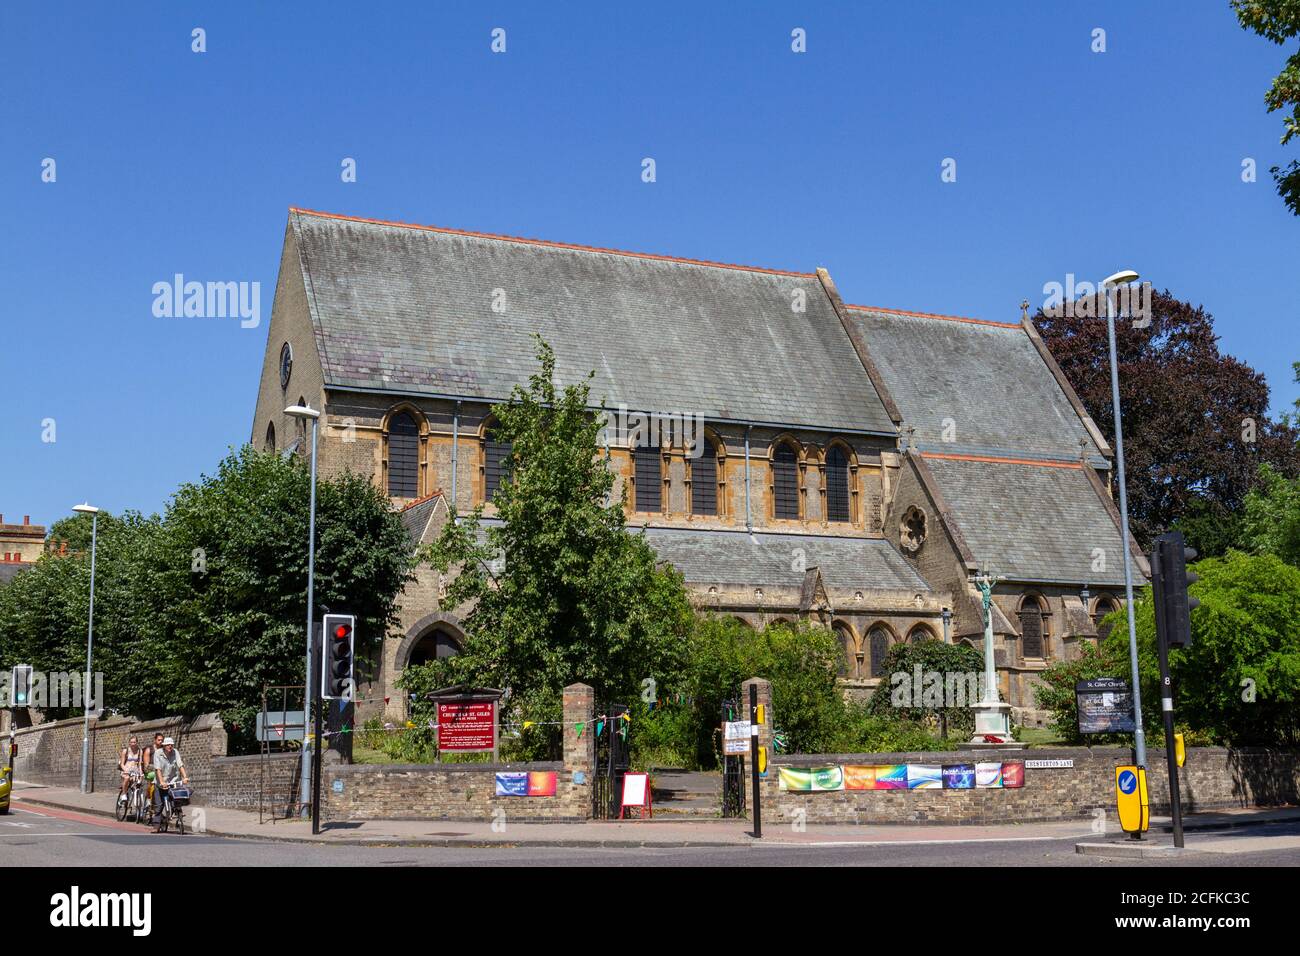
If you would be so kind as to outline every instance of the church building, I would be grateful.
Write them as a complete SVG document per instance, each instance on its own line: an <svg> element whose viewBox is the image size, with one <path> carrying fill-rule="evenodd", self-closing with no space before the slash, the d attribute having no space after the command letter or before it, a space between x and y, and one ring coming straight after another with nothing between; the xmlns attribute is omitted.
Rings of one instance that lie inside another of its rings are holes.
<svg viewBox="0 0 1300 956"><path fill-rule="evenodd" d="M491 410L536 370L534 332L555 350L557 386L590 380L592 401L630 420L668 418L676 427L650 432L607 429L618 495L625 490L628 519L660 556L681 571L698 608L752 624L804 620L833 629L843 650L840 673L847 693L865 694L877 683L890 644L931 638L982 647L983 612L971 577L982 570L997 576L993 621L1000 687L1018 722L1039 723L1032 689L1037 672L1097 639L1099 621L1123 601L1123 546L1113 494L1113 453L1028 319L1000 322L845 304L829 273L777 270L295 210L289 214L251 437L260 448L305 450L308 436L283 410L294 403L320 409L320 473L360 472L386 490L416 545L435 538L453 500L461 514L492 500L509 449L494 438ZM404 705L394 680L409 664L457 653L463 638L459 613L437 609L447 583L425 566L400 597L401 628L385 638L375 685L362 693L398 718ZM1137 575L1146 564L1130 541Z"/></svg>

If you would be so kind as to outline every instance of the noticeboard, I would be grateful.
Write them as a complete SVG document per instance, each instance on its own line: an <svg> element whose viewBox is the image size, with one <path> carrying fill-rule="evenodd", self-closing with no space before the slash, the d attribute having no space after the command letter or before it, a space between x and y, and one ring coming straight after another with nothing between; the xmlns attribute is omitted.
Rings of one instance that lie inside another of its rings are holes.
<svg viewBox="0 0 1300 956"><path fill-rule="evenodd" d="M723 755L748 755L751 750L751 723L747 721L732 721L724 722L723 731Z"/></svg>
<svg viewBox="0 0 1300 956"><path fill-rule="evenodd" d="M1079 734L1120 733L1132 733L1135 729L1132 695L1129 682L1113 678L1100 678L1076 683L1076 694Z"/></svg>
<svg viewBox="0 0 1300 956"><path fill-rule="evenodd" d="M459 701L441 701L437 702L438 750L442 752L493 752L496 744L496 714L497 702L493 700L463 700Z"/></svg>

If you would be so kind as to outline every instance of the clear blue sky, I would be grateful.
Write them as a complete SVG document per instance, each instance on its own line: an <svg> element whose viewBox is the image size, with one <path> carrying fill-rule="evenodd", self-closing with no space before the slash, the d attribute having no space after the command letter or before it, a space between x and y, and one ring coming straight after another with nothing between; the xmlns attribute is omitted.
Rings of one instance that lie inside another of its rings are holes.
<svg viewBox="0 0 1300 956"><path fill-rule="evenodd" d="M1263 95L1286 53L1239 28L1226 0L1159 3L719 4L156 3L5 4L0 16L0 284L2 290L0 512L48 524L84 498L110 509L160 510L177 484L211 470L229 445L248 440L288 206L767 266L830 270L847 302L1015 321L1021 298L1040 304L1044 285L1070 273L1093 282L1124 266L1214 313L1225 349L1267 374L1276 410L1296 399L1289 363L1300 358L1300 223L1278 199L1266 169L1297 154L1279 147L1280 116L1265 114ZM151 286L180 272L190 279L261 282L263 324L244 330L235 319L155 319ZM489 51L492 28L507 30L507 54ZM1257 159L1259 182L1241 182L1242 158ZM792 28L807 30L807 54L790 52ZM357 159L358 182L340 181L342 158ZM191 53L191 29L207 30L207 53ZM40 182L43 158L57 160L57 183ZM658 182L642 183L640 161L655 158ZM957 159L957 182L941 183L940 163ZM1090 51L1095 27L1106 29L1106 53ZM56 420L57 442L41 442L44 418Z"/></svg>

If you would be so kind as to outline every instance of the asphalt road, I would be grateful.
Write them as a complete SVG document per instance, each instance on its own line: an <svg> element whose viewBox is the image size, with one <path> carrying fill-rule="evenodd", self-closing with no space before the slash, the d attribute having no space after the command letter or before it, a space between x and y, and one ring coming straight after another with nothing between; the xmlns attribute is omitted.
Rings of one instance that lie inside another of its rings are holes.
<svg viewBox="0 0 1300 956"><path fill-rule="evenodd" d="M10 866L267 866L371 866L382 867L471 865L492 866L617 866L640 867L695 866L989 866L1160 867L1184 865L1238 867L1269 865L1300 866L1300 848L1266 849L1237 853L1188 853L1175 860L1112 860L1076 854L1074 845L1078 838L959 843L856 846L775 846L641 848L505 847L468 848L326 845L241 839L192 834L153 834L141 826L36 807L17 807L0 821L0 853Z"/></svg>

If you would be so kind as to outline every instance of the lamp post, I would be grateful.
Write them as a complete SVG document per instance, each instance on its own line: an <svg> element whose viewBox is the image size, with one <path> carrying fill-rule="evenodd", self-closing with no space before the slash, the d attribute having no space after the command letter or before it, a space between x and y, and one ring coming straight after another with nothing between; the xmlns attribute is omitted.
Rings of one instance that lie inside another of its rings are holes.
<svg viewBox="0 0 1300 956"><path fill-rule="evenodd" d="M89 748L90 692L92 677L93 621L97 536L97 516L99 509L86 503L72 507L74 512L92 515L91 577L90 581L86 670L82 688L83 702L84 707L82 761L80 790L84 793L88 792Z"/></svg>
<svg viewBox="0 0 1300 956"><path fill-rule="evenodd" d="M1116 339L1114 290L1118 285L1132 283L1140 277L1133 270L1122 270L1102 281L1105 293L1116 454L1119 487L1123 562L1127 605L1126 612L1129 634L1135 734L1135 760L1138 767L1145 768L1146 752L1141 707L1138 657L1130 548L1130 540L1123 447L1122 424Z"/></svg>
<svg viewBox="0 0 1300 956"><path fill-rule="evenodd" d="M311 725L313 694L313 666L314 568L318 427L320 412L307 406L294 405L285 409L285 414L302 421L310 420L312 424L312 441L310 465L309 554L307 592L306 633L306 676L304 694L304 737L310 740L310 744L304 747L300 777L300 814L306 816L310 804L311 788L311 757L319 746L319 741L305 731Z"/></svg>

